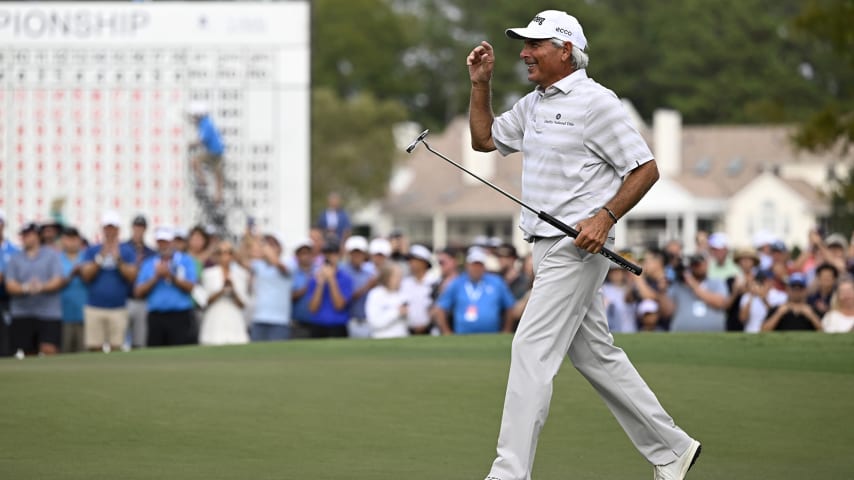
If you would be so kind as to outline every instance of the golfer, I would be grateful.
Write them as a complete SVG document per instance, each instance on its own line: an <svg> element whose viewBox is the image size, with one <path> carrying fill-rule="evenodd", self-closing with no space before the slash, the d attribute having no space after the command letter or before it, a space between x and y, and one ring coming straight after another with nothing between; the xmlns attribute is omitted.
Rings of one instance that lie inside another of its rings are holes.
<svg viewBox="0 0 854 480"><path fill-rule="evenodd" d="M495 459L487 480L530 480L539 433L548 413L554 379L566 354L578 370L594 386L638 450L654 467L655 479L683 479L700 452L700 444L677 427L621 349L613 345L600 288L609 269L609 260L597 253L606 245L612 249L614 224L642 198L659 177L651 152L631 123L616 95L587 76L586 38L577 19L564 12L551 10L538 13L526 27L505 30L508 37L524 41L520 56L536 88L501 116L494 117L491 105L491 80L495 59L492 46L484 41L466 57L471 81L470 126L473 149L486 152L497 149L502 155L523 152L522 198L536 210L546 211L580 231L574 240L523 209L520 223L526 239L533 243L535 279L530 297L513 341L511 365Z"/></svg>

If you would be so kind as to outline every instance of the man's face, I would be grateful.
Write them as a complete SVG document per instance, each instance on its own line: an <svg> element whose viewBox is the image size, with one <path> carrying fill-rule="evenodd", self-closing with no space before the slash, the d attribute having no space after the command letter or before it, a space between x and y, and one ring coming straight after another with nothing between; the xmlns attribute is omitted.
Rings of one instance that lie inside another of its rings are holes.
<svg viewBox="0 0 854 480"><path fill-rule="evenodd" d="M480 262L470 262L466 264L467 273L469 277L474 281L478 281L484 276L485 270L485 265Z"/></svg>
<svg viewBox="0 0 854 480"><path fill-rule="evenodd" d="M829 289L833 287L836 282L836 276L832 270L828 269L821 269L817 275L816 279L818 286L825 289Z"/></svg>
<svg viewBox="0 0 854 480"><path fill-rule="evenodd" d="M119 230L116 226L108 225L103 227L104 239L108 241L114 241L118 238L118 234Z"/></svg>
<svg viewBox="0 0 854 480"><path fill-rule="evenodd" d="M787 287L789 302L794 303L802 303L806 301L807 295L807 291L806 287L798 284L794 284Z"/></svg>
<svg viewBox="0 0 854 480"><path fill-rule="evenodd" d="M728 254L728 249L724 248L710 248L709 251L711 255L717 262L721 263L725 261Z"/></svg>
<svg viewBox="0 0 854 480"><path fill-rule="evenodd" d="M132 226L132 232L133 238L138 239L142 239L144 236L146 230L146 226L144 225L142 225L136 224Z"/></svg>
<svg viewBox="0 0 854 480"><path fill-rule="evenodd" d="M420 274L426 272L428 269L428 267L424 261L420 259L412 257L408 261L409 266L412 273Z"/></svg>
<svg viewBox="0 0 854 480"><path fill-rule="evenodd" d="M79 251L81 247L82 243L81 238L76 235L63 235L61 238L62 246L64 251L70 253L75 253Z"/></svg>
<svg viewBox="0 0 854 480"><path fill-rule="evenodd" d="M692 276L699 280L705 279L707 274L708 268L708 263L705 261L698 262L691 262L690 269Z"/></svg>
<svg viewBox="0 0 854 480"><path fill-rule="evenodd" d="M437 259L441 269L442 273L446 275L456 271L457 263L455 259L451 256L444 252L443 252L438 255Z"/></svg>
<svg viewBox="0 0 854 480"><path fill-rule="evenodd" d="M158 251L160 255L170 255L173 251L173 242L168 240L157 240L157 245Z"/></svg>
<svg viewBox="0 0 854 480"><path fill-rule="evenodd" d="M311 266L313 257L311 249L308 247L301 247L296 251L296 255L297 261L300 266L304 267Z"/></svg>
<svg viewBox="0 0 854 480"><path fill-rule="evenodd" d="M557 47L548 39L528 39L524 41L524 46L520 53L520 57L527 67L528 80L544 88L548 87L571 73L571 67L568 61L571 50L571 44L567 42L563 47Z"/></svg>
<svg viewBox="0 0 854 480"><path fill-rule="evenodd" d="M28 231L21 235L22 244L25 249L30 249L40 246L40 239L39 235L37 231Z"/></svg>
<svg viewBox="0 0 854 480"><path fill-rule="evenodd" d="M367 259L367 254L360 250L353 250L349 252L349 257L352 264L357 266L361 265L365 263Z"/></svg>

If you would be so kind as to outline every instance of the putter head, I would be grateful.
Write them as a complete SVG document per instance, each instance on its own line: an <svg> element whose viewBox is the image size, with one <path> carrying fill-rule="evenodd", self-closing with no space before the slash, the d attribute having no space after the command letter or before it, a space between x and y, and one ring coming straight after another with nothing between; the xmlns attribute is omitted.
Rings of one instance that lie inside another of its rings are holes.
<svg viewBox="0 0 854 480"><path fill-rule="evenodd" d="M429 129L427 129L422 132L406 149L406 153L410 153L415 149L416 145L425 139L429 132Z"/></svg>

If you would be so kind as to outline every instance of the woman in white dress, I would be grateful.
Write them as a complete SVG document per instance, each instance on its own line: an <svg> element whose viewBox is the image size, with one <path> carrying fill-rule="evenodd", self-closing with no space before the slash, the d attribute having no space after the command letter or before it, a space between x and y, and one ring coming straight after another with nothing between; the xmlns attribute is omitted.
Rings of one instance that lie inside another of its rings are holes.
<svg viewBox="0 0 854 480"><path fill-rule="evenodd" d="M839 284L831 302L831 309L824 316L822 320L823 331L827 333L849 333L854 332L854 280L850 279L844 279Z"/></svg>
<svg viewBox="0 0 854 480"><path fill-rule="evenodd" d="M377 286L371 289L367 295L365 307L367 322L371 329L371 338L389 338L404 337L410 335L407 323L407 306L400 290L402 275L400 267L394 264L388 264L380 272Z"/></svg>
<svg viewBox="0 0 854 480"><path fill-rule="evenodd" d="M230 242L224 241L219 244L215 253L218 264L207 268L202 273L201 284L208 296L208 300L199 334L199 342L203 345L247 344L249 340L243 309L248 298L248 289L249 277L248 272L238 264L234 257L234 248Z"/></svg>

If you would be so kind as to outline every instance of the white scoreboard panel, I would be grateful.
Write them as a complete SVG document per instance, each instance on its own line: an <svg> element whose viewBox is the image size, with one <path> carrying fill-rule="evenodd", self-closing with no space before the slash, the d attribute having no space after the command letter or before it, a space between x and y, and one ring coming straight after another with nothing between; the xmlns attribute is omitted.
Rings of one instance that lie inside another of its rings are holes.
<svg viewBox="0 0 854 480"><path fill-rule="evenodd" d="M52 199L65 197L64 218L90 236L97 234L100 215L109 208L120 211L128 223L135 213L145 213L151 224L190 226L202 218L191 189L187 144L197 133L186 117L187 106L194 101L205 101L226 142L226 176L233 181L247 214L256 217L259 227L281 231L290 240L306 233L309 223L309 1L269 3L128 3L124 2L0 3L0 205L13 229L25 221L47 219ZM229 227L235 232L242 231L245 214L229 214Z"/></svg>

